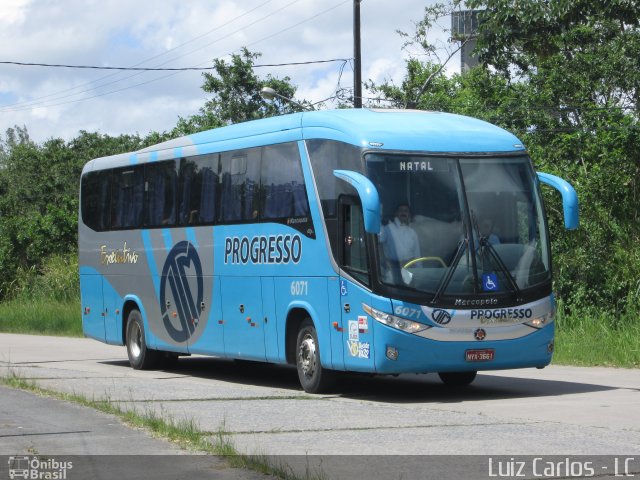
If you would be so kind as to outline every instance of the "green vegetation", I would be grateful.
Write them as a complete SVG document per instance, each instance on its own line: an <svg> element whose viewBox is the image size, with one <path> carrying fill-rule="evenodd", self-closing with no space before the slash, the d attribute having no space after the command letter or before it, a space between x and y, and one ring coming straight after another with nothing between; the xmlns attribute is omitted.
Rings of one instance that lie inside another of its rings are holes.
<svg viewBox="0 0 640 480"><path fill-rule="evenodd" d="M481 9L477 51L483 64L466 73L450 76L444 74L442 55L428 39L437 19L461 7L461 1L453 0L426 7L424 18L417 23L415 33L405 34L407 51L412 52L402 84L368 85L374 92L394 106L453 112L480 118L496 124L514 133L523 140L538 170L553 173L569 180L576 189L580 200L580 230L573 232L564 231L560 196L548 187L542 189L548 215L554 261L554 289L563 307L558 319L556 362L589 365L639 366L640 296L640 158L640 4L623 0L600 3L578 0L539 1L467 0L464 8Z"/></svg>
<svg viewBox="0 0 640 480"><path fill-rule="evenodd" d="M564 308L558 322L557 361L638 366L640 294L640 54L640 3L621 0L594 3L587 0L538 1L466 0L466 8L482 9L477 51L483 63L469 72L447 76L445 66L453 51L444 54L429 40L437 19L461 7L461 0L451 0L426 7L424 18L416 22L416 32L402 33L409 57L402 83L367 84L378 100L370 105L447 111L484 119L515 133L525 143L537 169L567 178L575 187L581 202L581 226L577 232L564 231L560 196L550 188L543 187L554 256L554 289ZM267 85L286 97L293 97L297 88L286 78L258 77L252 68L259 55L245 49L229 61L214 60L214 73L204 73L202 87L209 97L198 113L180 120L170 132L112 137L83 131L73 140L50 139L39 146L30 140L25 126L9 129L0 141L0 302L11 302L0 307L0 329L7 331L23 325L27 331L72 332L73 328L54 326L40 309L52 298L59 306L77 304L77 280L66 267L75 261L79 178L82 165L91 158L133 150L174 137L232 123L285 113L292 107L277 100L273 103L262 100L258 91ZM27 322L17 305L29 304L39 321ZM79 314L74 313L61 323L72 325Z"/></svg>
<svg viewBox="0 0 640 480"><path fill-rule="evenodd" d="M385 84L371 87L396 106L445 111L478 117L503 127L523 140L538 170L556 174L570 181L576 189L581 203L581 223L578 232L564 231L560 196L550 188L542 189L549 219L554 257L555 289L570 314L581 315L581 309L595 307L611 319L633 320L631 313L639 306L638 281L640 277L640 156L639 94L640 82L640 5L620 0L598 4L582 0L537 1L475 0L464 2L468 8L483 9L477 50L484 64L462 75L445 76L428 37L437 17L457 9L460 2L455 1L428 7L414 34L406 34L407 46L424 54L407 61L407 73L401 85Z"/></svg>
<svg viewBox="0 0 640 480"><path fill-rule="evenodd" d="M82 336L81 310L79 298L79 283L77 254L64 256L54 255L46 259L38 270L34 265L27 268L18 266L13 282L6 285L7 299L0 304L0 331L14 333L24 333L73 336Z"/></svg>
<svg viewBox="0 0 640 480"><path fill-rule="evenodd" d="M130 426L147 430L154 436L168 440L185 450L196 451L212 455L223 456L232 467L249 469L284 480L321 480L325 478L321 473L309 472L303 477L299 477L285 464L264 455L246 455L239 453L233 444L231 436L222 425L214 435L200 430L196 422L192 419L177 419L159 414L148 408L141 412L136 409L129 409L122 406L116 401L105 399L94 400L78 394L63 393L40 387L34 382L19 376L13 372L4 377L0 377L0 384L34 393L40 395L74 403L119 417L123 422Z"/></svg>
<svg viewBox="0 0 640 480"><path fill-rule="evenodd" d="M11 333L22 333L67 336L82 336L82 329L80 305L79 300L72 302L62 302L46 299L39 299L34 301L14 300L8 301L0 304L0 331Z"/></svg>
<svg viewBox="0 0 640 480"><path fill-rule="evenodd" d="M561 309L558 313L556 327L556 347L553 363L558 364L585 366L598 366L632 368L640 368L640 324L637 320L638 315L632 312L633 318L613 318L599 310L592 308L581 313L579 317L575 315L567 315Z"/></svg>

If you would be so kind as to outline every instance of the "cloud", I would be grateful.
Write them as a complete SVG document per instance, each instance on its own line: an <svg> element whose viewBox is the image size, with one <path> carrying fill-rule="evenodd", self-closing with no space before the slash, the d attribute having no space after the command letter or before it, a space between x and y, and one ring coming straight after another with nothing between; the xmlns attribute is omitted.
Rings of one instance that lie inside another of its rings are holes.
<svg viewBox="0 0 640 480"><path fill-rule="evenodd" d="M0 25L7 24L14 24L23 22L26 15L25 11L29 0L3 0L2 6L0 8Z"/></svg>
<svg viewBox="0 0 640 480"><path fill-rule="evenodd" d="M134 65L179 67L188 66L211 66L213 59L229 55L246 45L251 51L263 53L258 63L277 63L353 57L352 2L348 0L315 1L311 0L221 0L192 0L186 4L181 0L140 0L133 2L118 0L78 0L54 1L2 0L0 13L0 60L31 62L120 66ZM206 95L201 89L202 77L198 72L171 73L167 72L117 72L27 67L0 65L0 134L13 125L26 125L33 139L40 141L53 137L72 139L81 129L111 134L162 131L173 129L178 117L192 115L204 104ZM362 52L363 80L401 79L405 68L402 40L395 30L413 31L413 23L423 16L425 0L404 0L401 7L391 2L368 0L362 3ZM337 86L352 88L353 78L350 64L340 72L340 63L258 69L260 75L288 76L298 88L297 98L318 101L333 95Z"/></svg>

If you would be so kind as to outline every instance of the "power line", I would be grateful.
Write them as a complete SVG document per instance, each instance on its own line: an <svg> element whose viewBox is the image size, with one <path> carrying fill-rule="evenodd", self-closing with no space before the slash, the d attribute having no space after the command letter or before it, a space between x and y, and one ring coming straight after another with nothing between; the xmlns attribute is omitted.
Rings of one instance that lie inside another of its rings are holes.
<svg viewBox="0 0 640 480"><path fill-rule="evenodd" d="M157 78L118 89L89 96L89 97L65 101L46 105L47 101L39 103L38 99L0 107L0 113L5 112L11 112L29 110L40 106L47 107L52 107L89 100L141 86L165 79L180 73L179 71L175 71L166 75ZM253 45L267 40L327 13L351 1L352 0L345 0L333 6L292 25L260 39L246 45L248 46ZM253 25L296 3L301 0L294 0L283 7L229 34L219 38L199 48L163 63L161 65L165 64L202 49L248 27ZM123 79L117 80L91 88L86 90L52 99L53 102L84 93L142 74L144 72L138 72ZM115 73L102 78L107 78L116 74Z"/></svg>
<svg viewBox="0 0 640 480"><path fill-rule="evenodd" d="M54 68L83 69L110 70L133 71L200 71L213 70L217 67L178 67L174 68L164 67L126 67L106 66L84 65L52 64L5 61L0 61L0 64L10 65L43 67ZM337 62L347 62L351 59L333 59L293 62L285 63L263 64L256 64L252 65L253 68L291 66Z"/></svg>
<svg viewBox="0 0 640 480"><path fill-rule="evenodd" d="M114 90L93 95L89 97L80 99L69 100L53 104L45 105L45 107L54 107L74 103L76 103L116 93L158 81L176 75L181 72L174 72L161 77L131 85ZM0 109L0 113L30 110L39 106L37 105L33 105L11 108ZM343 60L343 66L347 61L349 60ZM264 67L268 65L260 65Z"/></svg>
<svg viewBox="0 0 640 480"><path fill-rule="evenodd" d="M116 72L93 81L84 83L77 86L27 101L19 102L0 106L0 110L5 112L7 107L15 107L21 110L32 108L40 105L40 101L51 97L55 97L49 101L56 101L86 93L132 78L141 74L140 72L118 79L105 83L98 84L93 87L80 91L61 96L60 94L73 91L83 87L88 86L118 75ZM253 8L214 28L162 53L146 59L133 65L135 67L154 59L165 55L179 48L222 28L223 28L269 3L274 0L268 0ZM241 27L228 34L221 37L196 49L168 60L156 66L161 66L193 53L229 37L234 34L240 32L246 28L254 25L300 1L301 0L293 0L284 6L257 20ZM73 101L54 104L52 106L72 103ZM144 82L132 86L143 85L150 82ZM118 89L113 92L116 93L124 89ZM95 96L87 97L87 99L94 98ZM79 99L76 101L83 101L84 99ZM99 94L98 96L102 96L105 94ZM16 111L12 109L7 111Z"/></svg>

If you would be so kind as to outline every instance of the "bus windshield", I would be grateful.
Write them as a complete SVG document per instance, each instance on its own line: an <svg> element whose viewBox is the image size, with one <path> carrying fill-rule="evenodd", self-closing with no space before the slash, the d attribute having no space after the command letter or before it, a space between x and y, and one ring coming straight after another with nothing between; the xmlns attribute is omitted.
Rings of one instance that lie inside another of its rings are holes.
<svg viewBox="0 0 640 480"><path fill-rule="evenodd" d="M365 156L366 173L377 187L382 205L383 226L378 237L377 259L381 282L390 286L433 295L434 302L440 295L517 294L522 290L550 281L550 259L541 201L529 158L525 156L472 158L370 153Z"/></svg>

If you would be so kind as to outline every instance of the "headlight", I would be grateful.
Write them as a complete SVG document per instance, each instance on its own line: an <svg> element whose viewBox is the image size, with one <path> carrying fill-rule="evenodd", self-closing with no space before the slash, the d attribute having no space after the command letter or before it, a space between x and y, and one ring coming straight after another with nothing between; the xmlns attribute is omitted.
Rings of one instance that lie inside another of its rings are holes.
<svg viewBox="0 0 640 480"><path fill-rule="evenodd" d="M545 314L537 317L526 323L526 324L535 328L541 328L545 325L553 321L555 317L555 308L552 308L552 310Z"/></svg>
<svg viewBox="0 0 640 480"><path fill-rule="evenodd" d="M396 329L409 333L416 333L430 328L430 326L399 317L379 311L363 303L362 305L365 312L375 320Z"/></svg>

